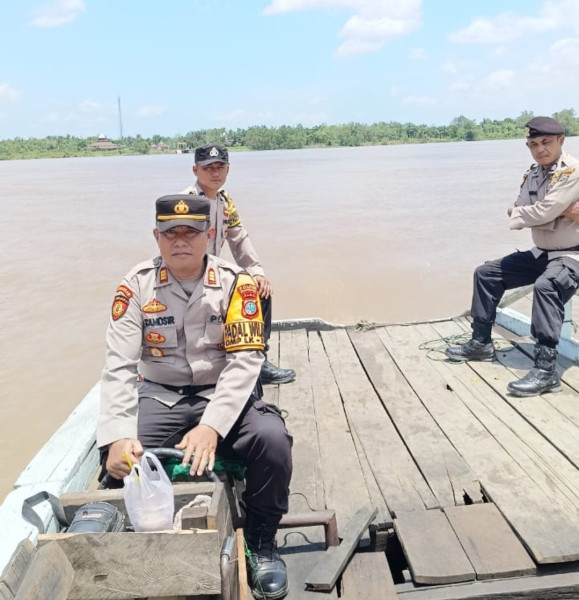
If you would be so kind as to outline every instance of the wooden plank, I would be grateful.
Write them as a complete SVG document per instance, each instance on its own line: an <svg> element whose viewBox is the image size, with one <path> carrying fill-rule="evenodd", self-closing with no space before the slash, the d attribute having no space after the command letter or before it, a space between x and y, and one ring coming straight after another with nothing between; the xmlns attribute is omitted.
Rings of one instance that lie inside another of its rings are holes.
<svg viewBox="0 0 579 600"><path fill-rule="evenodd" d="M450 442L418 397L387 351L376 330L363 332L350 331L349 334L363 365L380 397L383 404L433 492L442 506L450 506L464 504L464 497L475 498L480 494L480 487L474 474ZM398 356L409 349L398 345ZM421 369L421 362L415 361L415 369Z"/></svg>
<svg viewBox="0 0 579 600"><path fill-rule="evenodd" d="M243 533L243 529L239 528L236 531L236 541L238 564L238 596L237 600L249 600L250 592L248 582L247 564L245 557L245 541Z"/></svg>
<svg viewBox="0 0 579 600"><path fill-rule="evenodd" d="M219 594L221 590L220 563L220 549L217 532L212 530L196 530L190 531L160 532L149 533L49 534L39 536L39 545L55 541L67 556L75 571L75 579L69 596L70 600L124 600L128 598L155 596L209 594Z"/></svg>
<svg viewBox="0 0 579 600"><path fill-rule="evenodd" d="M316 332L310 332L308 337L309 343L309 355L314 406L321 457L321 466L324 479L325 505L335 510L338 524L344 523L362 506L367 506L371 503L361 464L351 434L351 429L344 412L340 394L323 347L320 335ZM385 506L383 500L381 506Z"/></svg>
<svg viewBox="0 0 579 600"><path fill-rule="evenodd" d="M27 539L23 539L17 546L11 560L5 567L0 577L0 599L8 598L12 599L14 595L20 586L34 556L36 551L35 546Z"/></svg>
<svg viewBox="0 0 579 600"><path fill-rule="evenodd" d="M74 571L67 557L57 543L53 542L40 548L34 557L21 585L15 595L15 600L67 600L74 578Z"/></svg>
<svg viewBox="0 0 579 600"><path fill-rule="evenodd" d="M524 443L520 443L512 433L507 438L508 425L502 425L493 412L477 404L479 397L488 398L489 393L505 403L493 390L489 391L489 384L476 373L472 368L484 363L449 364L445 362L430 361L432 366L444 374L442 385L453 393L447 394L449 402L455 395L474 411L467 419L468 426L462 428L469 436L459 435L451 439L473 469L478 472L486 495L495 503L536 561L541 564L556 562L565 562L579 559L579 541L574 533L579 527L577 511L569 508L568 499L553 492L548 485L541 486L528 475L526 466L533 467L531 463L525 458ZM447 323L437 323L432 326L442 337L456 331L459 324ZM505 369L501 364L487 363L495 366L497 370L491 377L504 377ZM523 469L512 456L512 452L519 452L517 457L528 461ZM499 440L494 438L490 432L501 429ZM423 399L428 396L424 389L419 393ZM464 382L456 376L463 372ZM456 404L458 415L461 405ZM540 472L533 466L535 474Z"/></svg>
<svg viewBox="0 0 579 600"><path fill-rule="evenodd" d="M534 575L536 571L536 566L495 505L490 503L456 507L447 507L443 509L451 525L476 572L477 580Z"/></svg>
<svg viewBox="0 0 579 600"><path fill-rule="evenodd" d="M527 600L576 600L579 596L579 572L550 575L545 575L538 577L523 577L519 578L478 581L471 583L431 588L427 587L408 588L403 590L397 588L399 600L513 600L523 598Z"/></svg>
<svg viewBox="0 0 579 600"><path fill-rule="evenodd" d="M354 553L342 577L341 600L399 600L386 557L383 552L366 552L364 553Z"/></svg>
<svg viewBox="0 0 579 600"><path fill-rule="evenodd" d="M371 385L358 360L345 330L322 332L322 338L342 397L349 423L356 431L380 489L390 509L394 513L398 510L418 510L435 507L439 504L421 474Z"/></svg>
<svg viewBox="0 0 579 600"><path fill-rule="evenodd" d="M446 517L440 510L398 512L394 522L394 527L404 552L414 582L422 584L446 584L475 580L475 572L451 526Z"/></svg>
<svg viewBox="0 0 579 600"><path fill-rule="evenodd" d="M336 582L356 548L360 539L376 514L376 510L364 507L359 509L356 513L348 522L346 526L341 532L340 536L342 540L340 545L329 547L321 560L317 562L305 581L307 590L332 590Z"/></svg>
<svg viewBox="0 0 579 600"><path fill-rule="evenodd" d="M296 378L294 382L279 386L279 408L287 413L286 424L294 440L292 449L293 473L290 485L290 512L306 512L312 509L321 509L332 508L325 505L325 493L317 428L309 360L308 334L305 329L280 331L280 364L287 364L296 370ZM320 527L302 528L280 530L277 537L280 553L287 566L289 589L287 600L303 600L305 585L305 577L311 568L312 563L325 553L324 534ZM315 599L334 600L338 597L334 589L330 594L318 592L308 592L308 598Z"/></svg>

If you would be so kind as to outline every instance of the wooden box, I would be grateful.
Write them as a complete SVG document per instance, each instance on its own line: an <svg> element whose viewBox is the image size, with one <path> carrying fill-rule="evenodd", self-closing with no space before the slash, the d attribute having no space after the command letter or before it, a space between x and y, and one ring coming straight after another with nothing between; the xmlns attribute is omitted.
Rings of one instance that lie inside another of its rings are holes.
<svg viewBox="0 0 579 600"><path fill-rule="evenodd" d="M231 515L225 491L222 483L204 482L174 484L176 512L201 493L212 497L205 517L207 528L161 532L69 533L39 535L39 546L56 541L74 568L74 580L68 596L69 600L122 600L134 598L215 595L221 594L220 552L224 541L232 534ZM61 500L69 523L77 509L85 503L98 501L109 502L125 513L122 489L63 494ZM235 570L236 556L231 558L230 571ZM236 573L229 574L235 581ZM197 517L193 522L200 523Z"/></svg>

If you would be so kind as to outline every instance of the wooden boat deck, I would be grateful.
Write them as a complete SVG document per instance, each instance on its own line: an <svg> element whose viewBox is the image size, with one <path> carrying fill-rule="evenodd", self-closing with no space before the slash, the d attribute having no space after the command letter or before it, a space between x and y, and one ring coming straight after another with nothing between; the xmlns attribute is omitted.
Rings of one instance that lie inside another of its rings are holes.
<svg viewBox="0 0 579 600"><path fill-rule="evenodd" d="M357 551L332 592L304 591L304 580L323 550L323 533L313 528L280 531L278 541L293 583L289 598L440 600L464 598L579 598L579 367L560 357L559 366L565 389L560 393L525 399L510 397L506 392L508 382L521 376L531 367L532 342L496 327L493 334L501 348L496 363L448 363L441 352L427 348L444 348L444 340L471 331L466 318L408 325L350 327L327 330L285 322L271 340L270 359L297 369L296 382L266 389L266 399L280 406L294 440L290 511L301 512L309 509L335 509L340 532L361 506L377 508L366 552Z"/></svg>

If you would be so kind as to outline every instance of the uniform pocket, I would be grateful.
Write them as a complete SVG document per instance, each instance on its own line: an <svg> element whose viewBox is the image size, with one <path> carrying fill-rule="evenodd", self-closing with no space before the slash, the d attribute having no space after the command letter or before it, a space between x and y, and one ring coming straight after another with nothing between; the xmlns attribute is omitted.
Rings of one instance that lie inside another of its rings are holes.
<svg viewBox="0 0 579 600"><path fill-rule="evenodd" d="M223 343L223 324L216 322L208 322L205 327L205 331L203 341L205 345L207 353L210 359L213 360L223 357L224 352Z"/></svg>
<svg viewBox="0 0 579 600"><path fill-rule="evenodd" d="M579 283L577 279L577 272L568 266L563 262L561 262L560 268L552 274L552 280L561 297L563 302L567 302L575 293L579 287Z"/></svg>

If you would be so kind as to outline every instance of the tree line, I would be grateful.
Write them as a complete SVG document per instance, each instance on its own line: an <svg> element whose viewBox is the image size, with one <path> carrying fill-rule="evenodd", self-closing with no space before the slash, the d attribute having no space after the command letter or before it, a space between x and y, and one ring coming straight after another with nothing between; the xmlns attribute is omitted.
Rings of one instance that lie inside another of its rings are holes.
<svg viewBox="0 0 579 600"><path fill-rule="evenodd" d="M168 136L155 135L147 139L139 135L112 140L118 147L111 150L95 150L89 146L96 141L97 137L81 138L70 136L49 136L45 138L19 138L0 140L0 160L33 158L92 156L97 154L118 155L134 155L167 152L191 152L195 147L211 142L220 143L234 149L251 150L299 149L309 147L334 147L415 143L469 141L523 138L525 123L536 115L525 110L517 117L500 120L484 119L480 123L461 115L453 119L449 125L437 126L390 121L371 124L355 123L336 125L324 124L312 127L305 127L301 125L276 127L254 126L244 129L229 130L225 128L205 129L189 132L184 135ZM567 135L579 135L579 122L574 109L565 109L551 115L565 126Z"/></svg>

